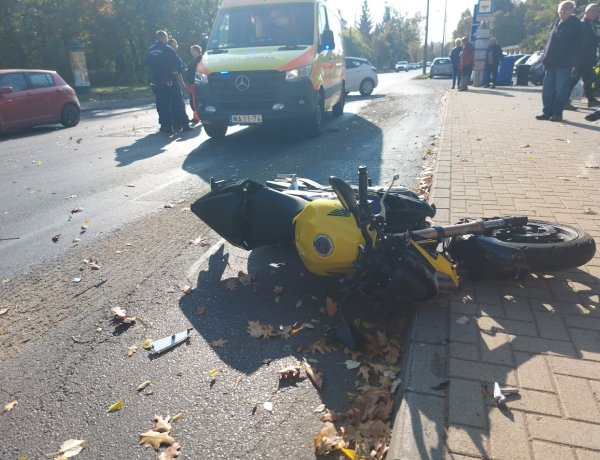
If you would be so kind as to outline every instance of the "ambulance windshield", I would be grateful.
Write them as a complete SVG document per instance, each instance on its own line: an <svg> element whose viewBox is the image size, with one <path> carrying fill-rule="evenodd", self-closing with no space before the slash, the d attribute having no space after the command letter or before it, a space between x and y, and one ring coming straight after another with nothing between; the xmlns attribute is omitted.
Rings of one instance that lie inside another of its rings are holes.
<svg viewBox="0 0 600 460"><path fill-rule="evenodd" d="M225 8L219 11L209 42L208 51L223 49L270 46L294 47L313 44L314 30L314 3L279 3L273 4Z"/></svg>

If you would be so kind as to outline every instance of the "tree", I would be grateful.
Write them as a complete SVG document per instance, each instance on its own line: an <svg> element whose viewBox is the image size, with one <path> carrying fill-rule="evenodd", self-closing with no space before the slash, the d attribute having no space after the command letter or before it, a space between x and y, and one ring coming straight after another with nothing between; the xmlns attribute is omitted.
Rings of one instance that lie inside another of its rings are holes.
<svg viewBox="0 0 600 460"><path fill-rule="evenodd" d="M453 38L461 38L464 36L470 37L471 33L471 28L473 20L472 14L470 10L466 9L461 15L456 29L453 33Z"/></svg>
<svg viewBox="0 0 600 460"><path fill-rule="evenodd" d="M526 7L524 3L519 3L513 6L511 2L512 8L504 10L496 10L491 23L491 35L496 38L499 45L504 46L519 44L526 37L525 20Z"/></svg>
<svg viewBox="0 0 600 460"><path fill-rule="evenodd" d="M371 18L367 0L363 0L362 9L360 19L357 25L357 28L365 41L367 42L370 40L371 32L373 25Z"/></svg>

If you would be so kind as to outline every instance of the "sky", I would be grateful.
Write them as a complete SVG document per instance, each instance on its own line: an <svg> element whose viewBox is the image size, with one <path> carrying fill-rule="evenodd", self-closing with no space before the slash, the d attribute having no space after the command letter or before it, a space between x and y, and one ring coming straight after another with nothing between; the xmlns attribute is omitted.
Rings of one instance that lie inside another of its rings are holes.
<svg viewBox="0 0 600 460"><path fill-rule="evenodd" d="M473 10L473 6L478 2L476 0L429 0L430 6L429 41L441 42L443 33L444 23L444 7L447 2L446 42L452 38L452 33L455 29L458 22L463 11L467 9ZM381 22L384 12L385 4L388 4L402 14L410 17L419 12L425 17L427 4L427 0L368 0L369 8L373 23ZM328 3L336 9L341 10L343 18L352 26L360 17L363 0L328 0ZM423 21L423 31L425 26L425 21Z"/></svg>

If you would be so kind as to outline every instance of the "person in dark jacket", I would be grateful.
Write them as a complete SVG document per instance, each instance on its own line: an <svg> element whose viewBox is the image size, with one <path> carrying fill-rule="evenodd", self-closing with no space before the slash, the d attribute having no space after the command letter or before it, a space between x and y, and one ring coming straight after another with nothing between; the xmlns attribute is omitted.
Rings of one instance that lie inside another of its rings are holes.
<svg viewBox="0 0 600 460"><path fill-rule="evenodd" d="M498 72L498 66L500 62L503 58L503 54L502 50L499 45L497 45L495 38L489 38L489 45L486 54L486 59L484 71L486 76L488 77L488 87L495 88L496 81Z"/></svg>
<svg viewBox="0 0 600 460"><path fill-rule="evenodd" d="M180 120L177 114L174 114L171 109L173 103L181 94L177 78L177 74L183 72L181 62L176 53L172 48L167 45L168 37L167 33L162 30L156 31L156 41L150 48L146 57L146 64L151 68L151 80L152 86L156 99L156 108L159 116L160 132L172 133L184 126L184 121L187 126L187 120Z"/></svg>
<svg viewBox="0 0 600 460"><path fill-rule="evenodd" d="M461 74L460 83L458 91L467 91L473 69L474 63L474 47L469 40L470 39L466 36L462 38L462 49L460 55L460 66Z"/></svg>
<svg viewBox="0 0 600 460"><path fill-rule="evenodd" d="M451 50L450 57L451 62L452 66L452 90L456 86L460 86L460 54L462 49L461 44L462 42L460 38L455 39L455 47Z"/></svg>
<svg viewBox="0 0 600 460"><path fill-rule="evenodd" d="M592 85L594 77L593 67L596 63L597 55L597 49L600 42L600 30L594 25L600 10L596 4L588 4L585 10L581 23L583 38L583 44L581 52L580 61L573 69L570 82L569 95L580 79L583 79L584 93L588 101L588 107L600 106L600 101L594 97ZM573 106L569 108L575 109Z"/></svg>
<svg viewBox="0 0 600 460"><path fill-rule="evenodd" d="M574 1L562 1L558 6L558 19L554 24L548 37L542 60L546 70L543 85L542 97L543 105L543 114L536 116L537 120L563 121L563 112L569 96L569 84L571 70L577 62L582 43L581 22L574 16L575 6Z"/></svg>
<svg viewBox="0 0 600 460"><path fill-rule="evenodd" d="M190 47L190 53L192 56L192 60L188 63L187 70L185 77L185 81L188 90L190 94L190 103L193 113L193 119L197 124L200 120L196 109L195 82L195 75L198 65L202 59L202 49L200 45L195 44Z"/></svg>

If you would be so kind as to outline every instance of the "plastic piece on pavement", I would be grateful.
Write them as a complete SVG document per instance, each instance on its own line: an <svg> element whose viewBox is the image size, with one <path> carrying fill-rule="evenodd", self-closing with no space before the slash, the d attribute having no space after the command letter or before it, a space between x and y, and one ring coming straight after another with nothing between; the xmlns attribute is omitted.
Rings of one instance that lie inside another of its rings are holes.
<svg viewBox="0 0 600 460"><path fill-rule="evenodd" d="M193 328L190 328L186 330L172 335L171 336L159 339L152 342L152 347L151 349L153 353L158 354L163 352L176 346L185 341L189 338L189 334Z"/></svg>

